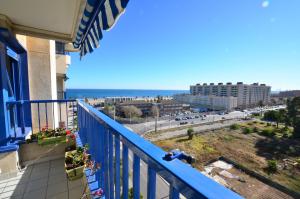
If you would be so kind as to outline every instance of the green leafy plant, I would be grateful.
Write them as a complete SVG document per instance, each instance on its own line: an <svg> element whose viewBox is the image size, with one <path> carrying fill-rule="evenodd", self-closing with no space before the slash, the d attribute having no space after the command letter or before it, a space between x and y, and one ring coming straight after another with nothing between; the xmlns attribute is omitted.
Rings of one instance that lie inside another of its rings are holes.
<svg viewBox="0 0 300 199"><path fill-rule="evenodd" d="M278 169L277 162L276 160L268 160L267 165L268 163L267 170L269 173L276 173Z"/></svg>
<svg viewBox="0 0 300 199"><path fill-rule="evenodd" d="M245 134L249 134L252 133L252 129L248 127L247 127L243 129L243 133Z"/></svg>
<svg viewBox="0 0 300 199"><path fill-rule="evenodd" d="M275 134L274 130L270 129L265 129L261 131L260 134L267 137L273 137Z"/></svg>
<svg viewBox="0 0 300 199"><path fill-rule="evenodd" d="M256 127L254 127L252 131L256 133L260 132L258 131L260 130Z"/></svg>
<svg viewBox="0 0 300 199"><path fill-rule="evenodd" d="M237 130L241 127L237 124L232 124L230 127L231 130Z"/></svg>

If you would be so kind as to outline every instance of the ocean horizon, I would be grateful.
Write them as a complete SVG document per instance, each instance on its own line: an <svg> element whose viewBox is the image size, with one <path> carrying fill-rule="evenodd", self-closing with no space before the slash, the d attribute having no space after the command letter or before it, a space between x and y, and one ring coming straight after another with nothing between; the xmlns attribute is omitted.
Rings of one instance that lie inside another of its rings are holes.
<svg viewBox="0 0 300 199"><path fill-rule="evenodd" d="M190 93L189 92L189 90L169 90L149 89L66 89L66 98L95 98L116 97L146 97L167 96L172 96L176 94Z"/></svg>

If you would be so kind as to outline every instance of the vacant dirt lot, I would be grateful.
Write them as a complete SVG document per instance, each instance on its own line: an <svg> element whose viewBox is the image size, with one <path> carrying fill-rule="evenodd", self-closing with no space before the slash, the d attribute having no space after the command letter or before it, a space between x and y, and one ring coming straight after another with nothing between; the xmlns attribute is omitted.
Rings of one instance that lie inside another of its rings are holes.
<svg viewBox="0 0 300 199"><path fill-rule="evenodd" d="M300 141L281 135L277 129L272 125L261 122L250 122L244 124L234 131L228 128L199 134L194 136L192 140L190 140L186 137L177 138L155 142L155 144L161 147L166 151L177 148L193 155L196 159L194 166L201 171L207 163L213 159L223 156L228 158L236 162L281 184L295 191L300 193L300 167L299 163L300 153ZM270 173L266 168L268 167L268 160L276 160L278 171L274 173ZM263 135L261 131L268 128L277 131L274 135ZM245 128L251 128L251 132L245 132ZM256 127L255 131L252 130Z"/></svg>

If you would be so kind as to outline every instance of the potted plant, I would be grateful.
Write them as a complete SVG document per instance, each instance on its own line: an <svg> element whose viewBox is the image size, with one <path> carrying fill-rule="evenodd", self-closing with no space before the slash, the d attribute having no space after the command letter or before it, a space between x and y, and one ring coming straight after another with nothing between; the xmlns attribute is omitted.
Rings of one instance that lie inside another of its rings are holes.
<svg viewBox="0 0 300 199"><path fill-rule="evenodd" d="M66 130L66 145L65 152L76 150L76 137L74 133L70 130Z"/></svg>
<svg viewBox="0 0 300 199"><path fill-rule="evenodd" d="M50 129L46 127L45 128L41 128L43 129L37 134L38 140L38 144L40 145L57 144L55 143L65 142L66 140L66 133L65 129L62 128Z"/></svg>
<svg viewBox="0 0 300 199"><path fill-rule="evenodd" d="M65 153L65 168L67 176L69 180L75 180L80 178L83 176L84 166L85 168L85 163L90 161L90 156L87 152L87 146L83 147L77 147L77 149L72 151L69 151Z"/></svg>

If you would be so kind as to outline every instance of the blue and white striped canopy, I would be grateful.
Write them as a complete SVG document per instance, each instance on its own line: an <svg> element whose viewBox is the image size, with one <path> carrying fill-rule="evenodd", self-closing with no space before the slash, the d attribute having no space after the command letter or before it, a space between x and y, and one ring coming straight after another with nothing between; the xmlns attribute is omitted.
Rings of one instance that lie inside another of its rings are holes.
<svg viewBox="0 0 300 199"><path fill-rule="evenodd" d="M75 48L80 48L80 57L83 57L85 54L93 52L93 49L99 47L99 43L103 36L102 34L102 30L109 30L115 23L119 17L124 11L127 5L129 0L87 0L86 6L84 11L83 16L80 22L75 40L73 44Z"/></svg>

